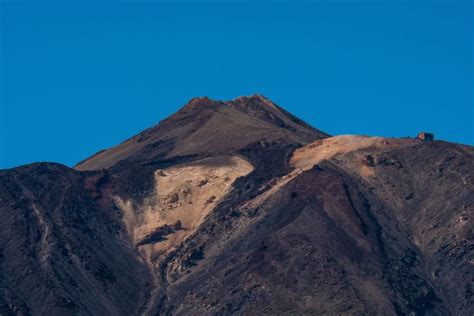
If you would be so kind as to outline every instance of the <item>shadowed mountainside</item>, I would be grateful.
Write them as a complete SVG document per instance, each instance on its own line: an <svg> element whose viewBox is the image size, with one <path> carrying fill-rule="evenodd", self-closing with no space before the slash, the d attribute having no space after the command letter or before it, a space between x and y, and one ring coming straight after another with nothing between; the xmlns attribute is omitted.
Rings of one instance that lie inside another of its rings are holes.
<svg viewBox="0 0 474 316"><path fill-rule="evenodd" d="M179 315L341 314L356 315L472 315L474 310L473 192L474 148L440 141L426 142L417 140L358 136L330 136L311 127L262 96L256 95L228 101L214 101L207 98L195 98L175 114L153 127L110 149L100 152L71 169L58 164L41 163L0 171L0 256L0 315L50 314Z"/></svg>

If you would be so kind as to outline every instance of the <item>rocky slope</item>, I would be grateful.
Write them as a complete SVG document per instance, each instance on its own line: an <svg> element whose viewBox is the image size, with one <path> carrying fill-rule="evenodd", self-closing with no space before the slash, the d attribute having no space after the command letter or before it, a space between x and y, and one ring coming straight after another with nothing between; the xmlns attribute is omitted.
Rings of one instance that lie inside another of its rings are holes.
<svg viewBox="0 0 474 316"><path fill-rule="evenodd" d="M61 165L41 163L0 171L0 264L0 314L101 315L229 315L292 314L405 315L472 315L474 311L473 190L474 148L440 141L424 142L412 139L392 139L358 136L330 136L309 126L260 95L215 102L207 98L196 98L166 120L113 148L100 152L71 169Z"/></svg>

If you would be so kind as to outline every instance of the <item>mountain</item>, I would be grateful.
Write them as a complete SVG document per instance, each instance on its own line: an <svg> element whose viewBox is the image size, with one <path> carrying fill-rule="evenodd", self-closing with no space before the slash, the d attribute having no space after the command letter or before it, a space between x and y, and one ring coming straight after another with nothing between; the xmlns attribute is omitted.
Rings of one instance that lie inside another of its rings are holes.
<svg viewBox="0 0 474 316"><path fill-rule="evenodd" d="M333 137L306 124L260 94L224 102L197 97L165 120L113 148L100 152L71 168L59 164L39 163L0 171L0 305L0 315L230 315L292 314L363 315L472 315L474 311L473 286L474 282L473 211L474 147L446 142L346 135Z"/></svg>

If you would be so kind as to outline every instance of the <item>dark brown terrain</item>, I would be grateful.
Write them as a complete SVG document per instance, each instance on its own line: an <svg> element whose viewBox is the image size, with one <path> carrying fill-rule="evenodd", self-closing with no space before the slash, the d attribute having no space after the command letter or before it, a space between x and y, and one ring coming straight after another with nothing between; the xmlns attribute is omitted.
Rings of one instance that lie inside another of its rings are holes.
<svg viewBox="0 0 474 316"><path fill-rule="evenodd" d="M0 315L373 315L474 315L474 248L473 244L474 178L474 147L441 141L355 136L331 136L313 128L260 95L255 95L224 102L201 98L194 99L172 116L117 146L98 153L73 168L51 163L37 163L0 172Z"/></svg>

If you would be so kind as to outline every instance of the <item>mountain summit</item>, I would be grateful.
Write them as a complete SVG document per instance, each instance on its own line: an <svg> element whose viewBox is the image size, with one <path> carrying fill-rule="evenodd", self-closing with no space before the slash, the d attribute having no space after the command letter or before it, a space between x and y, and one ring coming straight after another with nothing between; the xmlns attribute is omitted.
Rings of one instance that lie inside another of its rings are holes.
<svg viewBox="0 0 474 316"><path fill-rule="evenodd" d="M214 101L208 98L195 98L177 112L153 127L112 148L90 157L72 169L59 164L39 163L0 171L0 307L0 315L275 315L297 314L336 315L470 315L474 314L473 215L474 147L445 142L346 135L332 137L306 124L260 94L227 101Z"/></svg>
<svg viewBox="0 0 474 316"><path fill-rule="evenodd" d="M78 164L74 169L81 170L94 170L110 168L120 162L130 161L144 163L155 161L159 158L172 158L193 155L203 156L220 154L233 153L256 141L264 140L269 142L278 140L290 144L302 145L330 135L313 128L282 109L272 102L261 95L253 95L248 97L240 97L230 101L214 101L206 97L195 98L191 100L180 110L155 126L137 135L117 146L99 153L92 157Z"/></svg>

